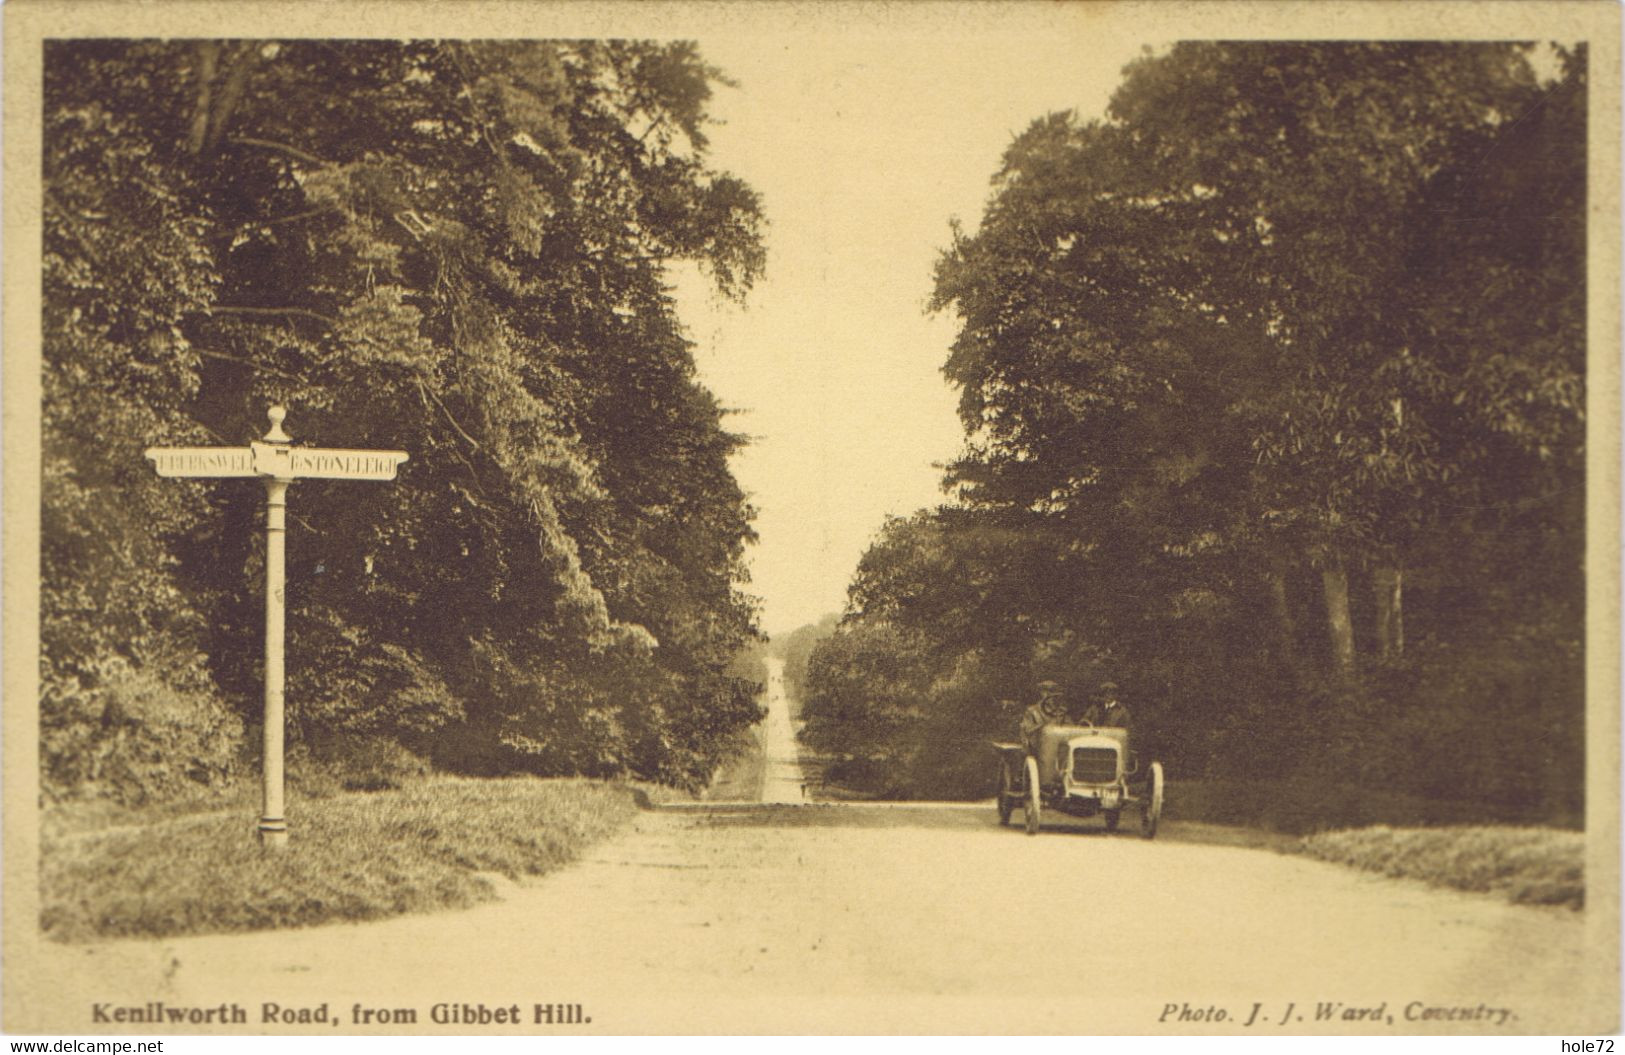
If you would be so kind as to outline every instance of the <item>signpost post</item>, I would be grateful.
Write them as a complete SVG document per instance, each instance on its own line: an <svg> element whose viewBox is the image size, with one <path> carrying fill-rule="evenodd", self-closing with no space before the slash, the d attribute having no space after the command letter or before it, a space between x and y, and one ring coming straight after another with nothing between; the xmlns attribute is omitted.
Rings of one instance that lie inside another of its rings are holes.
<svg viewBox="0 0 1625 1055"><path fill-rule="evenodd" d="M275 405L268 412L271 427L261 441L237 448L148 448L145 453L161 477L261 477L267 489L263 767L262 811L258 827L260 842L267 848L286 847L288 835L284 806L284 671L285 537L287 490L297 478L368 480L394 480L398 466L409 458L403 451L326 449L295 447L281 427L287 411Z"/></svg>

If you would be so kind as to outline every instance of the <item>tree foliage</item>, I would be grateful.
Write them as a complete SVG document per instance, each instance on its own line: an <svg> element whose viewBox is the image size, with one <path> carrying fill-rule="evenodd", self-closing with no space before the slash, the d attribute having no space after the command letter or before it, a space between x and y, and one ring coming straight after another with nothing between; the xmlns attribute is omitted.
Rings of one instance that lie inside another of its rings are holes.
<svg viewBox="0 0 1625 1055"><path fill-rule="evenodd" d="M734 731L757 717L749 685L724 670L755 627L741 562L753 514L726 464L741 442L696 374L664 274L671 261L697 261L726 296L742 297L763 268L760 203L747 185L706 165L705 104L720 75L687 42L189 41L51 43L47 52L45 722L85 723L63 703L111 692L103 670L113 656L195 704L255 720L260 635L258 489L248 484L157 482L138 453L147 444L242 443L263 431L266 405L284 403L295 440L328 446L402 448L412 456L394 485L300 482L292 490L289 546L289 716L297 744L363 735L397 740L452 767L643 775L679 783L700 779Z"/></svg>

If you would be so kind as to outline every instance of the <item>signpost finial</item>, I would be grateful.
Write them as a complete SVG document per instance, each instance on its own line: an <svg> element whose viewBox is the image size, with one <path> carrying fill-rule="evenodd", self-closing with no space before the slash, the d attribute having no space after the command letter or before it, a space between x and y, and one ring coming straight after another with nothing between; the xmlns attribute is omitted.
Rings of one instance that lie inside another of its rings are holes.
<svg viewBox="0 0 1625 1055"><path fill-rule="evenodd" d="M268 442L286 444L291 442L291 437L286 434L282 428L282 423L286 416L286 409L280 406L271 406L268 411L268 415L271 425L270 430L264 435L264 440Z"/></svg>

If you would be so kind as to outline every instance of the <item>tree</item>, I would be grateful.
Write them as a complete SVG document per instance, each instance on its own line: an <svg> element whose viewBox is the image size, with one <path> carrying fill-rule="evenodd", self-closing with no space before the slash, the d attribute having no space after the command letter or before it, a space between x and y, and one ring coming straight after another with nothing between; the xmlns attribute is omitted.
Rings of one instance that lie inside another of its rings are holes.
<svg viewBox="0 0 1625 1055"><path fill-rule="evenodd" d="M771 644L771 653L779 656L784 662L783 679L792 717L799 718L806 692L807 672L811 654L818 643L834 633L840 621L839 613L830 613L811 624L804 625L781 638L775 638Z"/></svg>
<svg viewBox="0 0 1625 1055"><path fill-rule="evenodd" d="M957 231L937 267L934 308L954 311L962 325L943 369L960 390L966 449L947 474L956 504L885 530L855 575L849 620L894 626L915 635L929 685L988 649L1050 665L1082 683L1110 674L1167 739L1159 750L1183 771L1315 774L1420 789L1423 758L1455 757L1443 782L1464 788L1494 773L1502 804L1542 797L1551 811L1571 810L1579 784L1511 758L1506 721L1519 712L1568 729L1579 717L1576 671L1582 479L1585 54L1559 52L1556 76L1539 79L1523 44L1184 43L1130 65L1103 121L1042 117L1010 144L976 233ZM1569 687L1558 701L1520 689L1481 724L1467 718L1488 671L1512 666Z"/></svg>
<svg viewBox="0 0 1625 1055"><path fill-rule="evenodd" d="M705 103L719 75L685 42L114 42L54 43L48 62L47 113L64 127L85 111L112 115L117 143L149 160L146 182L189 226L184 262L200 274L169 313L163 367L191 372L167 391L169 416L138 426L129 443L241 442L260 432L267 403L286 403L294 436L326 445L403 447L413 456L397 485L360 494L319 483L300 484L290 538L290 669L315 672L289 700L296 741L314 745L359 734L399 739L451 765L600 773L633 771L678 783L699 780L734 729L756 717L748 684L723 673L736 648L755 632L752 603L739 589L752 512L726 466L740 439L724 431L722 410L698 382L663 274L668 261L698 260L726 295L742 296L762 267L759 203L747 186L705 165ZM224 486L203 493L220 508L166 530L178 589L202 616L198 639L215 686L253 721L258 495ZM82 182L111 183L108 163L83 150L46 177L53 195ZM87 263L99 280L124 283L139 304L162 299L120 256ZM108 406L134 393L126 377L93 382L86 397Z"/></svg>
<svg viewBox="0 0 1625 1055"><path fill-rule="evenodd" d="M161 160L124 117L88 97L63 101L45 111L43 286L44 393L42 423L41 737L42 789L53 798L76 786L132 800L173 792L193 779L210 783L230 773L236 733L233 718L209 692L202 651L203 609L179 589L166 537L193 529L207 513L204 490L196 485L162 486L140 454L147 438L160 432L184 441L204 441L207 434L184 416L184 403L198 389L201 354L183 332L184 319L211 300L218 277L206 250L207 217L164 177Z"/></svg>
<svg viewBox="0 0 1625 1055"><path fill-rule="evenodd" d="M1212 236L1188 299L1227 319L1249 316L1264 321L1276 356L1269 389L1238 400L1262 466L1254 476L1252 522L1321 568L1334 656L1348 669L1355 646L1347 601L1349 568L1374 568L1389 649L1396 643L1400 570L1424 525L1470 488L1497 486L1505 461L1480 462L1466 438L1508 429L1462 409L1503 387L1483 374L1483 365L1514 360L1551 381L1534 387L1522 410L1502 405L1512 420L1542 420L1573 437L1579 368L1576 306L1559 294L1531 337L1513 306L1472 292L1496 288L1514 269L1537 288L1571 284L1580 256L1555 254L1529 268L1530 230L1461 181L1466 168L1542 215L1567 215L1557 226L1574 228L1573 187L1584 157L1573 105L1583 94L1583 62L1575 61L1550 90L1537 84L1524 46L1387 45L1185 46L1130 69L1111 116L1135 134L1137 170L1156 174L1142 196L1192 202L1194 229ZM1459 342L1471 331L1476 347L1464 356Z"/></svg>
<svg viewBox="0 0 1625 1055"><path fill-rule="evenodd" d="M1576 128L1572 114L1528 122L1514 118L1553 112L1517 46L1385 45L1191 45L1132 65L1104 123L1079 124L1062 114L1040 121L1011 147L981 231L958 241L939 266L937 307L954 306L966 322L946 369L961 386L971 453L954 471L969 500L1073 515L1083 505L1159 538L1162 553L1227 547L1278 583L1281 563L1308 558L1322 574L1334 662L1347 669L1355 652L1346 585L1349 567L1376 567L1384 598L1396 598L1402 556L1426 521L1470 487L1494 487L1505 461L1480 461L1440 442L1447 437L1540 430L1549 459L1574 438L1578 367L1574 304L1546 315L1533 342L1503 305L1479 306L1472 325L1441 326L1440 311L1461 314L1465 282L1504 281L1525 232L1491 221L1474 247L1438 219L1477 208L1452 168L1547 130L1538 157L1567 166L1555 194L1526 171L1512 195L1522 202L1561 198L1573 218ZM1512 362L1540 381L1523 413L1502 399L1498 424L1459 409L1505 388L1504 365L1487 378L1484 364ZM1572 283L1577 254L1549 254L1533 283ZM1391 647L1399 620L1390 600L1386 623ZM1477 356L1453 351L1474 331ZM1134 515L1150 501L1161 505L1146 523ZM1506 165L1494 179L1509 190Z"/></svg>

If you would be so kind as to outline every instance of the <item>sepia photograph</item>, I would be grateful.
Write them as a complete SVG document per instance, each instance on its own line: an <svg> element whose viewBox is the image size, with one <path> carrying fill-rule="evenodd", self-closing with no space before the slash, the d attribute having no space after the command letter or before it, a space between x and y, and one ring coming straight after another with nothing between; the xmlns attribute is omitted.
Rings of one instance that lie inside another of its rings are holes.
<svg viewBox="0 0 1625 1055"><path fill-rule="evenodd" d="M1614 3L872 2L106 4L16 0L5 7L3 1031L14 1036L530 1037L908 1034L1170 1037L1605 1037L1620 1032L1619 300L1620 10Z"/></svg>

